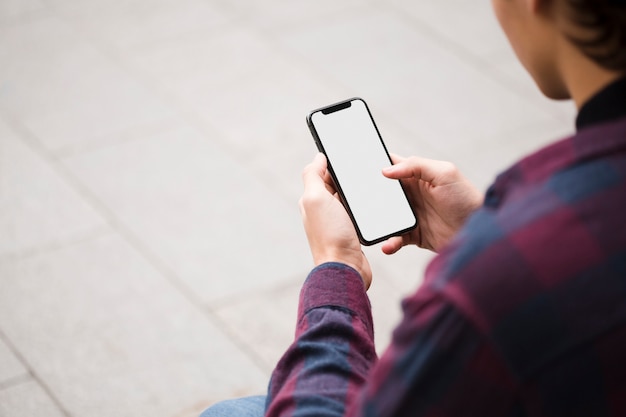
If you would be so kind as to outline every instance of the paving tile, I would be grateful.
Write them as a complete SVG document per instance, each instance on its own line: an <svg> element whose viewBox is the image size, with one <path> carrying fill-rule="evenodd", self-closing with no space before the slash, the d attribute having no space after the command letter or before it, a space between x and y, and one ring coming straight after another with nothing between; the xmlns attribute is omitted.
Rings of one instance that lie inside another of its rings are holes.
<svg viewBox="0 0 626 417"><path fill-rule="evenodd" d="M244 1L228 2L227 5L234 13L253 25L270 32L278 32L290 27L300 26L309 22L332 19L335 14L361 6L364 2L357 0L320 0L313 2L305 0L270 0L268 1Z"/></svg>
<svg viewBox="0 0 626 417"><path fill-rule="evenodd" d="M68 159L66 164L115 214L137 236L206 303L265 287L271 287L300 274L310 263L310 257L301 223L296 201L287 203L244 164L234 159L219 146L193 129L184 127L157 135L98 150Z"/></svg>
<svg viewBox="0 0 626 417"><path fill-rule="evenodd" d="M218 89L229 88L236 91L240 81L253 77L269 59L277 57L270 44L249 28L234 26L219 34L203 37L194 34L164 41L157 44L147 46L127 56L127 60L135 65L148 75L162 83L171 91L193 103L203 103L213 101L211 93Z"/></svg>
<svg viewBox="0 0 626 417"><path fill-rule="evenodd" d="M351 93L344 88L331 85L313 75L306 67L291 60L272 46L272 41L247 28L235 28L218 36L209 38L181 38L139 51L129 59L140 69L159 82L193 111L204 124L219 131L226 145L235 149L241 159L267 173L278 188L288 190L293 199L300 191L300 173L303 166L309 161L316 150L304 120L309 111L347 97Z"/></svg>
<svg viewBox="0 0 626 417"><path fill-rule="evenodd" d="M50 165L23 143L19 137L0 119L0 237L0 257L51 246L74 239L104 228L105 224L102 218L52 169Z"/></svg>
<svg viewBox="0 0 626 417"><path fill-rule="evenodd" d="M551 115L536 109L525 100L506 90L487 73L479 70L447 51L391 13L372 11L347 15L341 22L332 24L321 24L316 28L308 27L304 30L285 33L281 37L282 43L310 61L311 66L327 74L360 94L367 100L390 110L406 128L427 139L434 148L450 149L465 143L477 142L500 133L517 130L519 127L554 119Z"/></svg>
<svg viewBox="0 0 626 417"><path fill-rule="evenodd" d="M18 120L49 149L57 149L77 143L94 141L134 127L156 123L173 116L171 111L135 81L87 43L80 34L71 29L65 22L53 17L44 17L19 24L0 28L0 61L4 63L0 68L0 107Z"/></svg>
<svg viewBox="0 0 626 417"><path fill-rule="evenodd" d="M42 388L33 379L25 382L0 390L0 416L7 417L30 417L35 416L58 417L64 417L63 413Z"/></svg>
<svg viewBox="0 0 626 417"><path fill-rule="evenodd" d="M45 9L45 7L41 0L2 0L0 3L0 23L8 21L13 21L24 16L35 12L39 12Z"/></svg>
<svg viewBox="0 0 626 417"><path fill-rule="evenodd" d="M16 377L21 376L28 374L28 371L4 342L0 338L0 386L6 381Z"/></svg>
<svg viewBox="0 0 626 417"><path fill-rule="evenodd" d="M229 326L231 330L248 345L254 348L255 352L264 360L265 366L268 371L272 370L289 345L293 341L297 317L297 310L300 288L308 272L302 273L302 279L278 289L258 292L242 297L231 303L226 304L216 309L216 314Z"/></svg>
<svg viewBox="0 0 626 417"><path fill-rule="evenodd" d="M87 32L110 45L120 50L131 50L139 46L190 33L204 33L224 27L230 21L227 15L209 1L197 0L84 0L79 2L71 0L48 0L54 9Z"/></svg>
<svg viewBox="0 0 626 417"><path fill-rule="evenodd" d="M295 204L302 188L300 174L304 165L310 161L317 151L305 120L306 115L315 108L347 98L348 94L341 96L334 90L296 70L291 71L288 64L273 68L274 61L263 71L259 71L253 79L243 80L238 89L217 91L210 96L214 99L202 106L201 115L206 122L220 131L229 145L234 147L240 157L251 165L267 173L276 188L289 191L291 199Z"/></svg>
<svg viewBox="0 0 626 417"><path fill-rule="evenodd" d="M509 47L505 36L501 29L492 9L491 2L487 1L481 2L468 2L464 0L418 1L410 0L390 0L391 4L395 5L401 13L411 17L413 24L417 26L423 26L434 32L440 37L454 44L475 56L487 58L491 55Z"/></svg>
<svg viewBox="0 0 626 417"><path fill-rule="evenodd" d="M106 416L130 416L145 415L171 417L191 407L201 408L221 399L264 392L268 377L197 308L175 290L173 285L114 233L113 234L36 256L0 262L0 276L4 277L0 294L0 326L36 373L71 415Z"/></svg>

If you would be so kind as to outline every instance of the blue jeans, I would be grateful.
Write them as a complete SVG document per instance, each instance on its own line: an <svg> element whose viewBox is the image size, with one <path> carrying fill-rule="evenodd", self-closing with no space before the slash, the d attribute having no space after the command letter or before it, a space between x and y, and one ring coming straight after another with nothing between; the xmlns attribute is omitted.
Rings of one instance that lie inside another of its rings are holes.
<svg viewBox="0 0 626 417"><path fill-rule="evenodd" d="M248 397L220 402L212 406L203 412L200 417L264 417L266 396L254 396L252 397Z"/></svg>

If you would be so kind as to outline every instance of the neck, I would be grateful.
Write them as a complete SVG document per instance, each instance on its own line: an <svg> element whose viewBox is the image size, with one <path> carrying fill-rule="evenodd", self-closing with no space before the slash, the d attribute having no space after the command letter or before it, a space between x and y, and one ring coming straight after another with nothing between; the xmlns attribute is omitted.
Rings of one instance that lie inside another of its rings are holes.
<svg viewBox="0 0 626 417"><path fill-rule="evenodd" d="M602 67L586 56L577 48L565 40L568 44L563 49L563 53L559 65L565 86L576 105L579 110L592 97L608 85L620 78L626 76L623 72L612 71Z"/></svg>

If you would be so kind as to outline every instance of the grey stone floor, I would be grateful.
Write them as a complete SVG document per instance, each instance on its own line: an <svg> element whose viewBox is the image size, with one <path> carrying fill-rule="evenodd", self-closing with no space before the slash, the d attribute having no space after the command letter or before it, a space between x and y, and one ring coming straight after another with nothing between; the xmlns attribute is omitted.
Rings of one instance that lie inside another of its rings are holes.
<svg viewBox="0 0 626 417"><path fill-rule="evenodd" d="M514 57L498 27L488 1L434 0L0 0L0 416L117 416L188 417L220 399L264 392L272 368L293 335L298 288L312 265L297 209L301 169L316 152L304 121L309 110L352 96L366 98L391 151L454 161L484 190L496 174L517 158L573 130L574 109L570 103L553 103L541 97ZM376 276L371 292L379 350L383 350L399 314L399 299L418 285L431 254L411 248L388 258L376 247L368 249Z"/></svg>

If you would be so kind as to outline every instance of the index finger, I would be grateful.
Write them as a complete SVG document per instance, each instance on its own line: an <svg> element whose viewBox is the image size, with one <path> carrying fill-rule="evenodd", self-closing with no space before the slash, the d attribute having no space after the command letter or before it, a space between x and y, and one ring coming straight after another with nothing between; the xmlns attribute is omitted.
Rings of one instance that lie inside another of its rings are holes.
<svg viewBox="0 0 626 417"><path fill-rule="evenodd" d="M320 187L325 187L326 180L327 174L327 161L325 155L322 153L318 153L315 157L312 162L307 165L303 170L302 175L305 190L310 189L314 189Z"/></svg>

